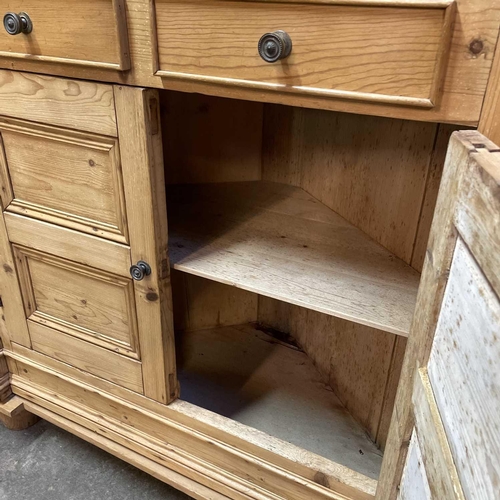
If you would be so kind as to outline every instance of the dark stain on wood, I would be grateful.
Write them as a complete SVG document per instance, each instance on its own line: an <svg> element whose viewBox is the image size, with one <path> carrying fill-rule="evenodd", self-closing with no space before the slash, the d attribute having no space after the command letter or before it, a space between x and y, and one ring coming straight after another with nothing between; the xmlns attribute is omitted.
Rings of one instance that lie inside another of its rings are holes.
<svg viewBox="0 0 500 500"><path fill-rule="evenodd" d="M330 488L330 485L327 476L323 473L318 471L315 475L314 477L314 481L319 484L325 487Z"/></svg>
<svg viewBox="0 0 500 500"><path fill-rule="evenodd" d="M484 49L484 43L481 39L477 38L474 39L470 41L468 48L470 53L475 56L479 55Z"/></svg>
<svg viewBox="0 0 500 500"><path fill-rule="evenodd" d="M146 299L149 301L153 302L158 300L159 297L157 293L153 292L148 292L146 295Z"/></svg>
<svg viewBox="0 0 500 500"><path fill-rule="evenodd" d="M13 273L13 269L7 264L3 264L3 268L6 273Z"/></svg>

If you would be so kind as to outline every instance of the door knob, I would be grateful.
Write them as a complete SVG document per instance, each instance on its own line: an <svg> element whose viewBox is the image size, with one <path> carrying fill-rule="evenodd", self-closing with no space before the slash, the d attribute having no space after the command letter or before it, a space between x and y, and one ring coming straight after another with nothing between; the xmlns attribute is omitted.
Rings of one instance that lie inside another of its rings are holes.
<svg viewBox="0 0 500 500"><path fill-rule="evenodd" d="M132 278L136 281L142 281L145 276L149 276L151 273L151 267L146 262L142 261L138 261L136 265L132 265L130 268L130 274Z"/></svg>
<svg viewBox="0 0 500 500"><path fill-rule="evenodd" d="M17 14L9 12L4 15L3 21L4 27L8 34L12 35L16 35L22 33L27 34L31 33L33 26L32 22L28 14L24 12Z"/></svg>
<svg viewBox="0 0 500 500"><path fill-rule="evenodd" d="M292 50L292 41L289 35L285 31L279 30L274 32L265 34L259 39L258 48L259 54L264 61L271 63L273 63L281 59L284 59L289 56Z"/></svg>

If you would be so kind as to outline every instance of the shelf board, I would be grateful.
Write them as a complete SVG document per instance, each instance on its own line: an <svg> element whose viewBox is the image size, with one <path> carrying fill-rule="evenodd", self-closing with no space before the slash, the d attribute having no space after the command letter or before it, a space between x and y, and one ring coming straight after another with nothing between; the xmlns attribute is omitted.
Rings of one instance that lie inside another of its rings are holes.
<svg viewBox="0 0 500 500"><path fill-rule="evenodd" d="M234 286L276 299L399 335L407 336L414 311L419 280L419 274L365 234L300 188L271 182L258 181L250 182L183 185L170 186L167 191L169 231L169 249L171 265L177 270Z"/></svg>
<svg viewBox="0 0 500 500"><path fill-rule="evenodd" d="M251 435L254 443L294 460L313 463L328 476L338 473L337 463L368 478L377 480L379 474L383 455L373 442L369 440L361 426L354 420L331 389L324 382L310 359L300 350L283 344L249 324L235 326L187 332L177 332L178 370L182 401L186 402L259 431L264 435L240 428L238 433L241 437ZM348 474L352 479L356 474Z"/></svg>

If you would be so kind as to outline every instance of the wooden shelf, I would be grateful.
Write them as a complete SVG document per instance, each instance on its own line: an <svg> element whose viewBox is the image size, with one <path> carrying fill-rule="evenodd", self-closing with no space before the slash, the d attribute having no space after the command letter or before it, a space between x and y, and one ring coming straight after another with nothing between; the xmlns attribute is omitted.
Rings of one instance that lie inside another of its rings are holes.
<svg viewBox="0 0 500 500"><path fill-rule="evenodd" d="M170 261L175 269L237 287L293 304L407 337L414 310L419 279L418 273L355 227L300 188L274 183L258 181L254 182L183 185L170 186L167 192L168 208Z"/></svg>
<svg viewBox="0 0 500 500"><path fill-rule="evenodd" d="M247 324L235 326L187 332L176 332L177 341L178 371L182 400L231 420L233 428L237 423L247 426L238 428L238 436L250 436L253 443L299 462L313 463L327 475L338 473L337 463L370 479L378 479L382 460L381 452L347 411L333 392L323 381L310 359L302 351L282 343L251 325Z"/></svg>

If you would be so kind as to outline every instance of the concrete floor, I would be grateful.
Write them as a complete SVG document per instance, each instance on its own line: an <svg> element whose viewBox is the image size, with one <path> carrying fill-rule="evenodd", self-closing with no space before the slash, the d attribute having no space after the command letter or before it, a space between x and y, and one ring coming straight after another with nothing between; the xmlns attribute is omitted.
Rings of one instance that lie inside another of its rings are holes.
<svg viewBox="0 0 500 500"><path fill-rule="evenodd" d="M10 431L0 424L0 500L7 500L189 500L189 497L92 445L45 421L41 421L25 431Z"/></svg>

